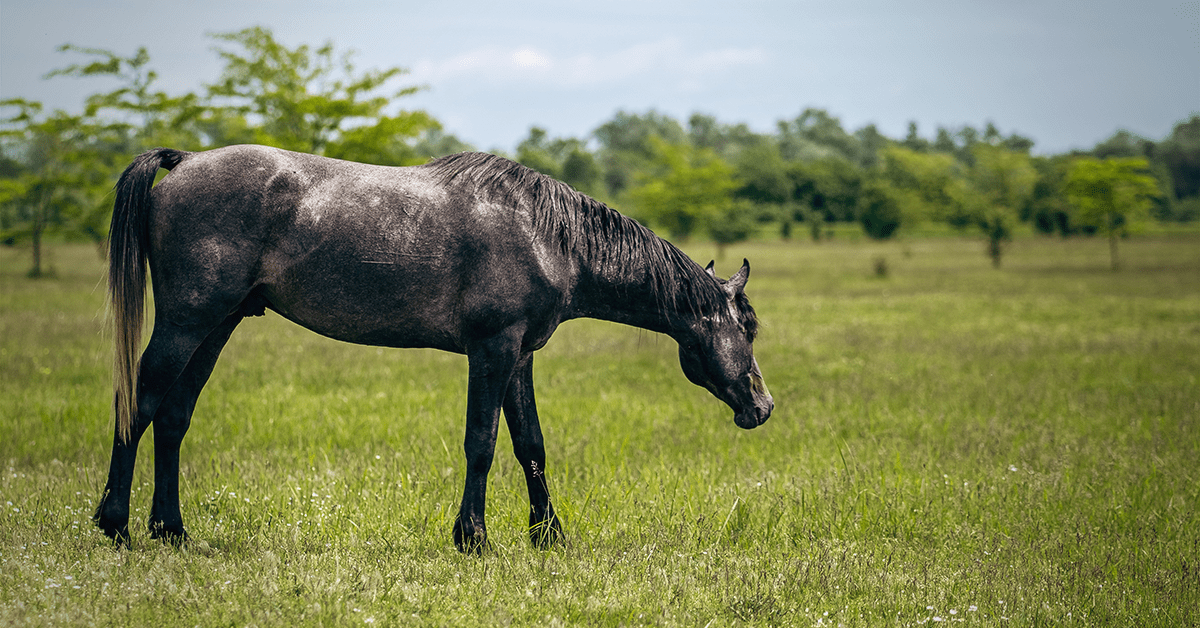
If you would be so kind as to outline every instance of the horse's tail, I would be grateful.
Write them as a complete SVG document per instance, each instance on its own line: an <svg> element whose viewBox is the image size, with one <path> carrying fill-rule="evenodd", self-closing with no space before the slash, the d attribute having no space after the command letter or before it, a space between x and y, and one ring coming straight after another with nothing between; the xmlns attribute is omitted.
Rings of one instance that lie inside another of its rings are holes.
<svg viewBox="0 0 1200 628"><path fill-rule="evenodd" d="M110 228L108 244L109 264L109 297L114 326L114 406L118 439L128 443L132 423L138 411L136 394L138 363L137 352L140 348L144 315L147 256L149 235L150 192L159 168L170 170L180 163L189 153L160 147L138 156L123 172L116 186L116 198Z"/></svg>

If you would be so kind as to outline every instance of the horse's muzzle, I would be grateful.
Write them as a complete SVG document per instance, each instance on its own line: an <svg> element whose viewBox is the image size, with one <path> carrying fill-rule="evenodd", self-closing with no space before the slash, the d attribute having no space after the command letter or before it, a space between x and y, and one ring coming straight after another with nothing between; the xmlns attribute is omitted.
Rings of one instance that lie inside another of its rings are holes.
<svg viewBox="0 0 1200 628"><path fill-rule="evenodd" d="M734 418L735 424L744 429L753 429L766 422L770 416L774 408L773 400L768 394L764 399L757 401L753 407L745 411L736 413Z"/></svg>

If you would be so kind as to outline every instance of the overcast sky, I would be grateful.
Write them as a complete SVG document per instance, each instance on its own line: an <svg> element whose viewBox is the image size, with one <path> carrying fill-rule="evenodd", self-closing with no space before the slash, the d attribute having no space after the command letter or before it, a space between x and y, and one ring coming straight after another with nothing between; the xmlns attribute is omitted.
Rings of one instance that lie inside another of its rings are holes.
<svg viewBox="0 0 1200 628"><path fill-rule="evenodd" d="M40 100L50 108L80 109L84 95L111 88L113 84L65 78L43 79L45 73L83 58L54 51L64 42L128 54L147 46L162 89L177 95L215 80L221 68L210 34L263 25L289 46L333 41L338 49L355 49L358 69L403 66L412 72L395 86L420 83L429 89L404 100L406 108L424 108L462 139L482 149L512 150L534 124L557 136L584 136L620 110L643 112L653 107L684 122L692 112L708 113L727 123L743 122L763 133L808 107L826 108L851 131L873 122L887 135L902 138L911 119L930 138L937 127L981 126L991 120L1005 133L1017 132L1035 139L1038 154L1090 147L1122 128L1152 139L1163 139L1175 124L1200 111L1200 2L1037 0L841 0L828 1L564 0L539 2L314 0L284 1L0 0L0 97Z"/></svg>

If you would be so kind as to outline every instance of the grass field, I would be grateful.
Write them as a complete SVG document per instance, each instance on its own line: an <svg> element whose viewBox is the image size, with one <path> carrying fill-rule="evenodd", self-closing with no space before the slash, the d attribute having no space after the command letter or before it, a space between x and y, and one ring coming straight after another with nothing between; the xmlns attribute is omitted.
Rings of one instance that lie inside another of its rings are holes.
<svg viewBox="0 0 1200 628"><path fill-rule="evenodd" d="M1022 238L1013 243L1000 270L992 270L980 241L941 237L892 242L754 243L732 247L717 271L727 275L747 256L754 267L748 289L764 325L755 351L778 407L768 423L752 432L735 427L729 409L681 376L672 340L651 333L595 321L571 321L538 356L535 369L553 495L569 536L564 546L541 552L527 543L525 486L503 429L489 488L489 554L463 557L453 547L449 531L461 496L466 359L430 351L379 350L326 340L272 315L242 324L202 396L182 454L182 508L193 542L183 550L162 546L146 533L154 454L146 437L134 485L131 549L118 551L89 523L107 468L111 435L108 337L104 330L103 269L92 247L58 246L53 252L54 280L26 280L26 251L0 248L0 625L679 625L1001 625L1188 626L1200 622L1200 382L1200 235L1144 235L1121 243L1123 272L1110 273L1105 240ZM706 262L712 246L697 243L688 252ZM877 258L886 260L887 277L873 273Z"/></svg>

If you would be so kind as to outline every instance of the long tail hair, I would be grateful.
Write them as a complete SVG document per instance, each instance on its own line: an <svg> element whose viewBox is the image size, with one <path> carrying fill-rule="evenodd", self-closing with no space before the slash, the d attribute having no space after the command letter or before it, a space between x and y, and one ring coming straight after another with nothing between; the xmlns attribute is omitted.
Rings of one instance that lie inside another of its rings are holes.
<svg viewBox="0 0 1200 628"><path fill-rule="evenodd" d="M117 435L122 442L128 442L133 421L138 411L136 393L139 362L136 352L140 349L144 316L147 257L149 233L150 192L159 168L170 170L179 164L189 153L159 147L138 156L123 172L116 186L116 198L108 238L110 307L114 328L114 407Z"/></svg>

